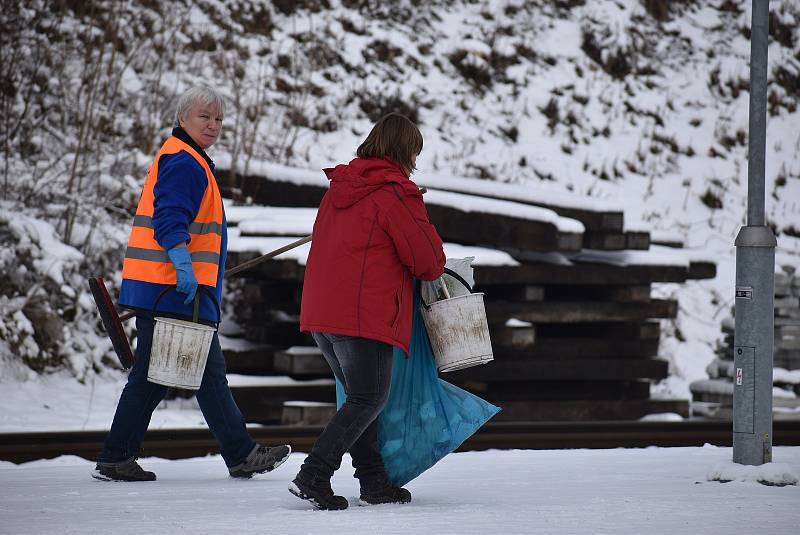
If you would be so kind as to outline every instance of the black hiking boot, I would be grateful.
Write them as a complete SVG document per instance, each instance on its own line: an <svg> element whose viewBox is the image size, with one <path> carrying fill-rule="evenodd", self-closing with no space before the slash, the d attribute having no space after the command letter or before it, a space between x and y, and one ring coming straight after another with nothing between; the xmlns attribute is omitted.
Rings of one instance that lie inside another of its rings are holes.
<svg viewBox="0 0 800 535"><path fill-rule="evenodd" d="M143 470L134 458L129 461L118 464L114 464L98 463L91 474L94 479L105 481L155 481L156 477L155 473Z"/></svg>
<svg viewBox="0 0 800 535"><path fill-rule="evenodd" d="M291 452L291 446L285 445L270 447L257 444L243 462L229 469L230 476L237 478L249 479L256 473L270 472L285 462L288 458Z"/></svg>
<svg viewBox="0 0 800 535"><path fill-rule="evenodd" d="M329 480L322 479L314 477L309 478L301 471L293 481L289 485L288 489L291 493L299 498L309 501L318 509L327 510L346 510L349 504L347 499L341 496L335 495L332 490Z"/></svg>
<svg viewBox="0 0 800 535"><path fill-rule="evenodd" d="M359 505L372 505L396 503L399 504L409 503L411 500L411 494L407 489L386 483L383 487L361 488L359 501Z"/></svg>

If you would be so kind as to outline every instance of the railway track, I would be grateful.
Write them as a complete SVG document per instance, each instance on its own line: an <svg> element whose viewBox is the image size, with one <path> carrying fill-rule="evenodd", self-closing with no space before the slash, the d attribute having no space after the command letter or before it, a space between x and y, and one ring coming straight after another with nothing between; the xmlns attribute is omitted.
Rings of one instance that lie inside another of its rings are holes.
<svg viewBox="0 0 800 535"><path fill-rule="evenodd" d="M655 446L665 447L714 445L729 447L732 443L732 426L730 422L689 420L680 422L514 422L488 423L462 445L458 451L502 449L624 448ZM62 432L0 433L0 460L18 463L67 455L74 455L93 460L99 451L106 431ZM217 443L206 428L196 429L169 429L148 431L141 455L174 459L194 457L218 452ZM308 451L321 431L323 426L265 426L249 428L251 435L260 442L267 444L289 443L295 451ZM777 421L773 423L774 445L800 445L800 421Z"/></svg>

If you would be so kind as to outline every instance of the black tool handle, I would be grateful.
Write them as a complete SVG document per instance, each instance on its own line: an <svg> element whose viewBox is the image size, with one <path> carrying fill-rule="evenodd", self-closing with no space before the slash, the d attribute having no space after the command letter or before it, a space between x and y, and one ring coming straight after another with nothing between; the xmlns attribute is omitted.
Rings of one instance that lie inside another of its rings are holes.
<svg viewBox="0 0 800 535"><path fill-rule="evenodd" d="M444 273L454 278L458 281L467 289L470 294L473 293L472 287L467 283L465 279L456 272L448 268L444 268ZM430 304L425 303L423 299L422 299L420 286L418 286L418 291L420 291L420 301L426 309L430 309Z"/></svg>

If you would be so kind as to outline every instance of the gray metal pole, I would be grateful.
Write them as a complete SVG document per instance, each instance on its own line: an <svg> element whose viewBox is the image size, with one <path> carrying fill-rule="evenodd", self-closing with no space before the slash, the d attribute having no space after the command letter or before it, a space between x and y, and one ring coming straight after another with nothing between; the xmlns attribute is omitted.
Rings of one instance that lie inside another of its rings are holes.
<svg viewBox="0 0 800 535"><path fill-rule="evenodd" d="M768 29L769 0L753 0L751 42L749 117L748 194L747 226L742 227L736 239L736 278L735 311L733 461L740 464L759 465L772 461L772 412L774 312L774 278L776 238L770 228L765 225L765 163Z"/></svg>

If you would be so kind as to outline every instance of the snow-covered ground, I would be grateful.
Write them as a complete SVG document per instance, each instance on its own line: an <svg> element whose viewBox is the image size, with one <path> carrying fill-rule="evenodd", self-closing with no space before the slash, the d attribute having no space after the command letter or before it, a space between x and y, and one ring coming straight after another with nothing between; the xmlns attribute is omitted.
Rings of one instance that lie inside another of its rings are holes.
<svg viewBox="0 0 800 535"><path fill-rule="evenodd" d="M96 376L83 385L71 378L67 372L37 377L13 385L6 383L0 385L0 396L4 408L0 417L0 432L14 432L106 430L110 427L119 397L125 384L125 379L112 380L108 377ZM162 402L153 414L149 429L204 427L205 423L196 401L194 397L190 399L178 399Z"/></svg>
<svg viewBox="0 0 800 535"><path fill-rule="evenodd" d="M800 485L768 486L755 482L760 476L772 481L790 481L800 471L800 447L779 447L774 450L775 463L741 471L741 478L725 483L710 480L722 469L731 466L731 449L708 446L700 448L664 448L596 450L489 451L451 454L407 486L414 496L409 505L356 506L358 489L348 457L332 482L335 490L349 499L352 505L347 511L323 512L292 496L286 489L305 455L296 453L278 470L246 481L230 479L219 456L174 461L152 458L140 460L144 467L156 471L159 481L143 483L109 483L90 479L91 462L72 456L17 465L0 462L0 534L113 534L172 533L213 534L241 533L354 535L359 534L423 534L442 535L555 533L560 534L735 534L765 533L772 535L797 534L800 523Z"/></svg>

